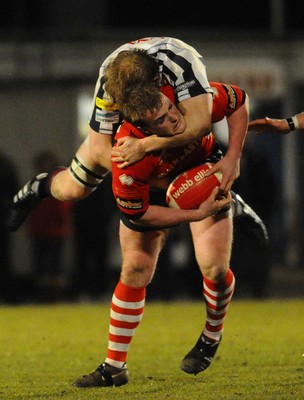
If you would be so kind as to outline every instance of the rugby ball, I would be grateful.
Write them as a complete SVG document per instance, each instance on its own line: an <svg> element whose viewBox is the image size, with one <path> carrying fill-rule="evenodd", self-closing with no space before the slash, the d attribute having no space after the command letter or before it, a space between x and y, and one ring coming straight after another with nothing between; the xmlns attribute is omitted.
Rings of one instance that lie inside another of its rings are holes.
<svg viewBox="0 0 304 400"><path fill-rule="evenodd" d="M197 209L202 202L208 198L215 187L219 186L222 180L222 173L217 172L208 177L205 177L205 172L214 166L212 163L206 163L186 171L179 175L172 181L167 190L166 197L166 201L169 207L173 208L188 209Z"/></svg>

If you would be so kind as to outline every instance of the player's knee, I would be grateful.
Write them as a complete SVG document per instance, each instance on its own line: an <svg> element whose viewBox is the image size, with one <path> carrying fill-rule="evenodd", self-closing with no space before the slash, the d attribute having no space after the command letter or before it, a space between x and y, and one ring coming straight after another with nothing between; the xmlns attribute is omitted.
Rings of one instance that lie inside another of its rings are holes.
<svg viewBox="0 0 304 400"><path fill-rule="evenodd" d="M203 270L202 268L203 276L206 277L206 278L215 282L221 282L225 277L229 268L229 266L226 266L222 264L218 264L214 263L214 264L208 266L204 266Z"/></svg>
<svg viewBox="0 0 304 400"><path fill-rule="evenodd" d="M62 187L59 193L57 191L57 198L62 201L78 201L85 198L91 193L92 193L92 190L82 187L81 187L76 184L72 184L67 187Z"/></svg>
<svg viewBox="0 0 304 400"><path fill-rule="evenodd" d="M73 201L80 200L88 196L94 189L79 185L75 180L73 180L67 168L54 175L51 179L50 186L50 191L53 197L61 201Z"/></svg>
<svg viewBox="0 0 304 400"><path fill-rule="evenodd" d="M50 187L52 195L57 199L63 201L75 201L80 200L86 197L96 189L100 185L103 180L104 176L107 171L99 168L94 168L91 166L77 153L73 159L69 168L58 173L52 180L51 187Z"/></svg>
<svg viewBox="0 0 304 400"><path fill-rule="evenodd" d="M136 287L146 287L150 282L152 278L153 274L153 267L146 264L140 264L132 262L134 263L125 264L123 265L121 275L121 279L123 283L129 286Z"/></svg>

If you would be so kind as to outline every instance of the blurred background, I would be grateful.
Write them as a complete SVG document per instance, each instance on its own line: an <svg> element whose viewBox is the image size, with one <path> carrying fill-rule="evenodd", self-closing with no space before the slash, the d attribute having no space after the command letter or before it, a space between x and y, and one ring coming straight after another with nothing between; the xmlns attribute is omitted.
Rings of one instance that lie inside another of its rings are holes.
<svg viewBox="0 0 304 400"><path fill-rule="evenodd" d="M304 4L293 0L258 0L254 2L200 2L189 0L184 4L168 1L76 0L54 0L47 2L40 0L2 0L0 18L0 152L2 221L8 201L20 186L36 174L44 161L54 165L69 165L76 149L87 133L90 107L100 65L107 56L123 43L146 36L172 36L183 40L197 49L203 56L209 80L238 84L249 94L251 103L251 119L262 117L287 117L304 110ZM78 300L99 300L108 296L119 274L120 258L118 239L118 218L108 178L90 199L58 209L58 204L52 205L15 233L8 235L1 227L1 302ZM236 294L242 297L277 297L302 296L304 287L304 266L302 261L304 251L303 174L304 132L299 131L283 136L268 133L261 135L248 134L243 157L242 174L236 184L236 189L264 220L270 235L270 248L263 252L237 232L233 252L232 267L239 282ZM198 298L201 288L197 281L198 276L187 226L174 230L162 255L154 281L149 289L151 298L168 300L178 298Z"/></svg>

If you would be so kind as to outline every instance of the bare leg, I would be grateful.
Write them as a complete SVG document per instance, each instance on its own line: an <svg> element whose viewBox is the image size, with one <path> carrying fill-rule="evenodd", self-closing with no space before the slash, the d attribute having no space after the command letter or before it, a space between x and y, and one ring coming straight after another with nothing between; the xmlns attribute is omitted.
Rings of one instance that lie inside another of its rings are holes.
<svg viewBox="0 0 304 400"><path fill-rule="evenodd" d="M146 287L152 279L160 251L165 241L166 235L166 230L147 232L134 232L121 223L120 228L120 240L122 252L122 269L120 279L114 291L111 304L109 334L108 346L106 360L94 372L79 379L73 385L79 387L112 386L120 386L128 383L128 372L126 364L129 348L137 327L141 321L144 311L146 291Z"/></svg>
<svg viewBox="0 0 304 400"><path fill-rule="evenodd" d="M191 374L196 374L204 370L209 367L220 343L223 331L223 324L234 290L234 276L229 267L232 239L232 219L230 214L219 214L200 222L190 224L193 238L196 256L199 265L204 279L203 292L206 308L207 318L202 332L196 344L184 358L181 367L184 372Z"/></svg>

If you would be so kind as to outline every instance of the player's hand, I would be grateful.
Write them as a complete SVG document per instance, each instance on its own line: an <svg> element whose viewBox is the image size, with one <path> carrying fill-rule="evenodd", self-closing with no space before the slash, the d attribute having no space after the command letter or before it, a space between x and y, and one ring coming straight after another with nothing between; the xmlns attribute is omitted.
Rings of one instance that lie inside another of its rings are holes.
<svg viewBox="0 0 304 400"><path fill-rule="evenodd" d="M222 181L220 185L220 193L224 193L228 192L231 188L235 180L239 177L240 173L240 160L233 158L226 154L223 158L213 165L211 169L205 172L206 177L211 175L217 172L222 172Z"/></svg>
<svg viewBox="0 0 304 400"><path fill-rule="evenodd" d="M116 146L112 148L111 157L112 162L120 163L118 167L123 169L139 161L145 157L145 151L142 145L143 140L135 138L128 136L118 139Z"/></svg>
<svg viewBox="0 0 304 400"><path fill-rule="evenodd" d="M253 121L249 122L248 131L251 131L258 134L269 132L283 134L289 133L290 129L286 119L274 119L266 117L262 119L257 119Z"/></svg>
<svg viewBox="0 0 304 400"><path fill-rule="evenodd" d="M215 187L217 188L214 188L211 194L208 198L208 199L201 203L198 209L199 215L199 219L203 219L216 214L217 213L222 209L229 206L232 202L232 198L230 192L227 192L224 196L220 194L220 192L219 187Z"/></svg>

